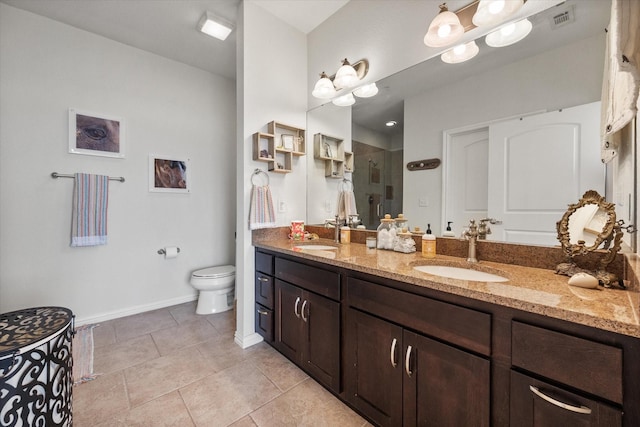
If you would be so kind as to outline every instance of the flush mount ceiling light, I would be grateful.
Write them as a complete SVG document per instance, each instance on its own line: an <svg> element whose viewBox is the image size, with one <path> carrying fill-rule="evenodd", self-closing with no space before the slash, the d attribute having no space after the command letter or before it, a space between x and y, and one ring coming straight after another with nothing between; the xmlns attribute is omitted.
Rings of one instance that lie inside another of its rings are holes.
<svg viewBox="0 0 640 427"><path fill-rule="evenodd" d="M337 106L350 106L354 104L355 103L355 99L352 93L348 93L345 95L343 95L339 97L332 100L332 103Z"/></svg>
<svg viewBox="0 0 640 427"><path fill-rule="evenodd" d="M320 76L321 78L317 82L312 92L313 96L320 99L331 99L336 95L336 91L332 81L330 79L323 71Z"/></svg>
<svg viewBox="0 0 640 427"><path fill-rule="evenodd" d="M203 15L198 23L198 29L202 32L208 35L216 38L220 40L225 40L233 30L234 26L232 23L208 11L206 11Z"/></svg>
<svg viewBox="0 0 640 427"><path fill-rule="evenodd" d="M448 51L443 53L441 56L442 61L446 63L453 64L460 63L468 60L476 56L479 52L479 48L474 40L465 44L461 44Z"/></svg>
<svg viewBox="0 0 640 427"><path fill-rule="evenodd" d="M493 47L502 47L511 45L525 38L532 30L532 23L527 19L523 19L523 20L513 23L508 24L488 34L485 39L486 45Z"/></svg>
<svg viewBox="0 0 640 427"><path fill-rule="evenodd" d="M389 120L391 121L388 121L384 124L388 127L393 127L397 125L397 122L393 120Z"/></svg>
<svg viewBox="0 0 640 427"><path fill-rule="evenodd" d="M524 5L524 0L480 0L478 5L477 10L472 19L473 24L477 26L484 26L496 24L505 20L518 11Z"/></svg>
<svg viewBox="0 0 640 427"><path fill-rule="evenodd" d="M434 47L441 47L453 44L454 43L461 38L465 31L458 17L455 13L449 11L445 2L439 6L440 10L439 14L433 19L424 38L424 42L427 46Z"/></svg>
<svg viewBox="0 0 640 427"><path fill-rule="evenodd" d="M353 93L356 96L362 98L367 98L375 96L378 92L377 84L374 82L360 87L354 90Z"/></svg>

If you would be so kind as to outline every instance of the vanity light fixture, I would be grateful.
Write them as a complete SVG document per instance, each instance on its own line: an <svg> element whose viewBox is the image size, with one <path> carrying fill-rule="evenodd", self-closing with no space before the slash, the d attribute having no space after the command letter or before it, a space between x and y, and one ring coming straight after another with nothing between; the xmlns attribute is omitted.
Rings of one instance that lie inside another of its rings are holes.
<svg viewBox="0 0 640 427"><path fill-rule="evenodd" d="M197 26L200 31L208 35L224 41L233 30L234 26L231 22L208 11L206 11L201 18Z"/></svg>
<svg viewBox="0 0 640 427"><path fill-rule="evenodd" d="M455 13L448 11L446 3L440 5L440 11L436 17L431 22L424 38L424 42L427 46L434 47L441 47L453 44L461 38L465 31L458 17Z"/></svg>
<svg viewBox="0 0 640 427"><path fill-rule="evenodd" d="M367 98L375 96L378 92L378 88L375 82L369 84L361 86L353 91L353 94L358 97L363 98Z"/></svg>
<svg viewBox="0 0 640 427"><path fill-rule="evenodd" d="M316 83L312 93L313 96L320 99L330 99L336 96L336 91L333 83L329 77L328 77L324 71L320 75L321 78Z"/></svg>
<svg viewBox="0 0 640 427"><path fill-rule="evenodd" d="M475 42L476 41L471 41L465 44L461 44L445 52L441 56L441 60L446 63L453 64L460 63L471 59L476 56L479 52L479 48Z"/></svg>
<svg viewBox="0 0 640 427"><path fill-rule="evenodd" d="M350 106L354 104L355 103L355 99L352 93L348 93L345 95L343 95L332 100L332 103L337 106Z"/></svg>
<svg viewBox="0 0 640 427"><path fill-rule="evenodd" d="M336 89L348 88L357 85L360 80L355 69L349 62L346 57L342 62L342 66L337 71L333 82Z"/></svg>
<svg viewBox="0 0 640 427"><path fill-rule="evenodd" d="M524 5L524 0L480 0L475 13L472 18L473 24L478 27L496 24L503 21L511 16L519 10Z"/></svg>
<svg viewBox="0 0 640 427"><path fill-rule="evenodd" d="M528 19L524 19L517 22L508 24L488 34L485 39L486 45L493 47L504 47L518 42L526 37L532 31L532 24Z"/></svg>

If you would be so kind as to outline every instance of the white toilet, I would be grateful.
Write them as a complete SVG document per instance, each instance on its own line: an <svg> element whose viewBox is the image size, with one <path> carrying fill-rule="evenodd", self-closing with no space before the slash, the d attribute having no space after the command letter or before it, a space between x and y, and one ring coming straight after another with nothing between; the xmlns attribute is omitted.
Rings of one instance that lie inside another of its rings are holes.
<svg viewBox="0 0 640 427"><path fill-rule="evenodd" d="M223 265L197 270L192 273L190 282L193 287L199 291L199 295L196 314L210 314L223 312L232 309L234 305L235 287L235 266L231 265Z"/></svg>

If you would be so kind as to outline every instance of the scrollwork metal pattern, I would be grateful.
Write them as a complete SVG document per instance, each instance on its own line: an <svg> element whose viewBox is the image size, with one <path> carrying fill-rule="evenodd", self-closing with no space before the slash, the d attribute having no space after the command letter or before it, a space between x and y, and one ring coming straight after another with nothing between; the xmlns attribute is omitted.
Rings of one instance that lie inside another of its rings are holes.
<svg viewBox="0 0 640 427"><path fill-rule="evenodd" d="M0 315L0 333L4 337L6 332L16 339L2 341L6 347L10 343L24 343L29 346L16 354L14 350L0 354L0 383L0 426L35 426L40 427L72 425L72 313L66 309L53 307L25 310L23 314L11 313ZM48 338L33 343L34 338L43 336ZM20 336L17 330L30 337L30 342L26 337ZM35 319L39 315L43 316L39 319Z"/></svg>

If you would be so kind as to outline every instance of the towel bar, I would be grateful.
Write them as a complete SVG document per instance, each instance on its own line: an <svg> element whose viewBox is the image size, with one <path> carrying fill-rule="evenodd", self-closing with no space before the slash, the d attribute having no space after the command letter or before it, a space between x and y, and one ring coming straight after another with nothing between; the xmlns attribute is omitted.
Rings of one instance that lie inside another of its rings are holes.
<svg viewBox="0 0 640 427"><path fill-rule="evenodd" d="M61 174L56 172L52 172L51 175L52 178L75 178L75 176L71 174ZM125 182L125 178L123 177L109 177L109 180L116 181Z"/></svg>

